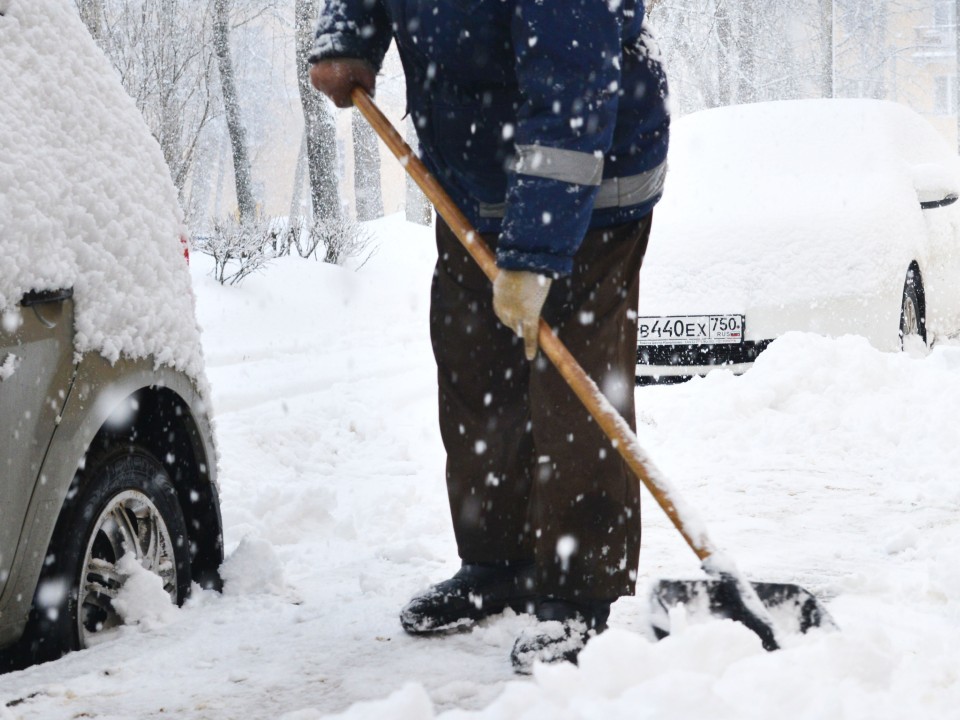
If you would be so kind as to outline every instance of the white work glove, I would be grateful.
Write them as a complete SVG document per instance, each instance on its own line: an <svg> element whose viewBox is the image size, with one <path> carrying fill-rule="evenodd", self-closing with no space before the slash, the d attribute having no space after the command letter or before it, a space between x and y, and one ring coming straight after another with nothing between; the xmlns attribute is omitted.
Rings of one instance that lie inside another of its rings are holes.
<svg viewBox="0 0 960 720"><path fill-rule="evenodd" d="M526 357L531 361L536 357L538 346L538 335L540 314L548 294L552 279L534 272L501 270L493 283L493 304L495 313L502 323L523 338Z"/></svg>

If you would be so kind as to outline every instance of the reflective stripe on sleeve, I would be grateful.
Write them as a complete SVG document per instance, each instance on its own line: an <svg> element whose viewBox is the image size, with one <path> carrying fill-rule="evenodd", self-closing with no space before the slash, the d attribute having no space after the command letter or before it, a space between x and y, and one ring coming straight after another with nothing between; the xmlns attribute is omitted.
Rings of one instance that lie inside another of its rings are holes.
<svg viewBox="0 0 960 720"><path fill-rule="evenodd" d="M602 181L594 205L594 210L601 210L627 207L643 204L662 193L668 165L664 162L657 167L636 175L619 178L609 178ZM490 219L504 218L507 203L481 203L479 205L479 214L481 218Z"/></svg>
<svg viewBox="0 0 960 720"><path fill-rule="evenodd" d="M516 173L586 186L596 186L601 185L603 166L603 157L589 153L568 150L538 145L517 145L517 154Z"/></svg>
<svg viewBox="0 0 960 720"><path fill-rule="evenodd" d="M665 179L667 166L665 162L650 170L636 175L620 178L608 178L602 182L594 205L594 209L603 209L621 207L627 207L645 202L659 195L662 191Z"/></svg>

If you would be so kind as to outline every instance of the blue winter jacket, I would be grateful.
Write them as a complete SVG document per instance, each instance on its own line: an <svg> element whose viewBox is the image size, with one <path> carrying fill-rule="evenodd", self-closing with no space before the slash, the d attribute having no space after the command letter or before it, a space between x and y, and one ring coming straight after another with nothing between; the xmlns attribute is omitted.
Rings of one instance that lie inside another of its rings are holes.
<svg viewBox="0 0 960 720"><path fill-rule="evenodd" d="M408 109L419 135L424 162L480 232L499 232L497 266L563 276L572 270L572 259L588 229L619 224L648 214L660 196L665 175L669 120L665 105L666 80L644 21L643 0L324 0L311 61L340 57L365 58L379 70L391 39L395 38L406 76Z"/></svg>

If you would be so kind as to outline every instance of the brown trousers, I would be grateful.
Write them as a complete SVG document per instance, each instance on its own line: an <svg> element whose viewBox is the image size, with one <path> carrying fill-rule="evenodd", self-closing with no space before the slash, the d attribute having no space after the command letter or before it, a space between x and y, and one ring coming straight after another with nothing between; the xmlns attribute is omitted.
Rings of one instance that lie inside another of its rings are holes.
<svg viewBox="0 0 960 720"><path fill-rule="evenodd" d="M611 600L634 592L641 534L639 484L611 444L543 354L530 364L524 357L522 341L498 321L493 312L491 285L442 219L437 222L438 260L433 278L430 322L433 348L438 368L440 430L447 454L446 482L459 555L465 562L535 562L538 595L575 600ZM588 232L576 257L572 276L554 281L542 314L576 358L633 428L639 272L652 223L650 214L638 222ZM483 237L495 249L496 236Z"/></svg>

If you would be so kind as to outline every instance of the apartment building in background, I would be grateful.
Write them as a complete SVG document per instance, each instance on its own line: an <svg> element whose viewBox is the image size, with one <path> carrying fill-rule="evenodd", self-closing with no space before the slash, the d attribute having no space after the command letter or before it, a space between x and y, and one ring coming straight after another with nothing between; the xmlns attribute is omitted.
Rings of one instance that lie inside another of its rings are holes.
<svg viewBox="0 0 960 720"><path fill-rule="evenodd" d="M953 147L958 147L958 117L957 0L873 0L868 3L860 2L858 12L835 12L835 67L837 95L841 97L867 97L890 100L907 105L928 119L943 135ZM835 7L839 8L841 0L835 0Z"/></svg>

